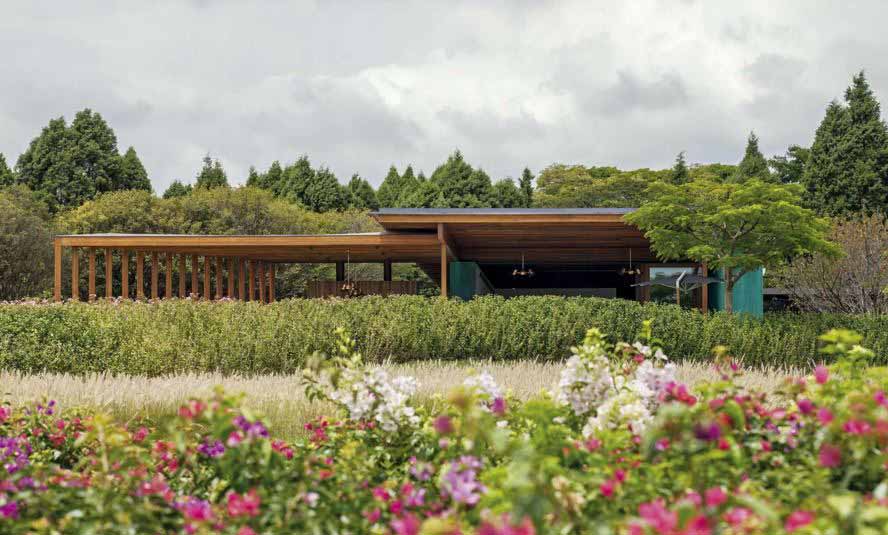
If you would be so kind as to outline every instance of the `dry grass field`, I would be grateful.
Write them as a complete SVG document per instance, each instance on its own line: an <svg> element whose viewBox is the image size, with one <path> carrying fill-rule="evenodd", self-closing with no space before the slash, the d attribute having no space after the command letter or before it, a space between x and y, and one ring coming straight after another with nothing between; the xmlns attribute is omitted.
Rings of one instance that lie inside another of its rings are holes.
<svg viewBox="0 0 888 535"><path fill-rule="evenodd" d="M224 376L220 374L187 374L156 378L135 377L100 374L77 376L45 373L30 375L0 371L0 398L19 404L27 403L45 398L55 399L64 407L86 407L100 409L125 420L138 417L161 418L174 414L181 403L192 397L209 395L216 386L221 386L229 393L245 393L247 406L264 414L269 420L276 435L287 438L299 436L305 422L317 416L330 413L332 408L322 403L308 401L303 394L299 375L272 375L253 377ZM475 372L486 371L492 374L498 382L519 398L526 398L556 385L561 367L559 363L512 362L456 362L426 361L417 363L385 366L394 375L414 375L420 383L418 397L424 402L433 403L436 394L443 394ZM794 375L793 370L750 370L739 380L744 385L770 391L776 389L787 375ZM690 385L718 378L709 365L687 363L679 365L679 379Z"/></svg>

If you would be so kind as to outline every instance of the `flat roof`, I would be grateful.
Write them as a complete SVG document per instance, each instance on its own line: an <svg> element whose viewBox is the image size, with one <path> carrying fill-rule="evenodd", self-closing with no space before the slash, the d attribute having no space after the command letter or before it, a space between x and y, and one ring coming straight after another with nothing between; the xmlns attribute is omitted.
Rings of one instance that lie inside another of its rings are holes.
<svg viewBox="0 0 888 535"><path fill-rule="evenodd" d="M636 208L382 208L370 214L375 215L495 215L623 215L633 212Z"/></svg>

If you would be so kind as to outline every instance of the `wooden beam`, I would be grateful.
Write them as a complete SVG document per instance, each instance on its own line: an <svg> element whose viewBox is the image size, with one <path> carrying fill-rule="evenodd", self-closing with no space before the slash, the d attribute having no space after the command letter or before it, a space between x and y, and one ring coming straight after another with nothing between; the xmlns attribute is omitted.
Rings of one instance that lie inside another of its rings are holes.
<svg viewBox="0 0 888 535"><path fill-rule="evenodd" d="M189 295L193 300L197 300L200 296L199 289L199 281L198 283L199 270L198 255L194 254L191 257L191 266L192 270L191 277L191 290Z"/></svg>
<svg viewBox="0 0 888 535"><path fill-rule="evenodd" d="M144 299L144 261L145 255L144 251L137 251L136 256L136 297L138 301Z"/></svg>
<svg viewBox="0 0 888 535"><path fill-rule="evenodd" d="M88 301L91 302L95 301L96 297L96 248L90 248L88 255Z"/></svg>
<svg viewBox="0 0 888 535"><path fill-rule="evenodd" d="M235 260L232 256L228 260L227 287L227 296L230 300L235 298L234 278L235 270Z"/></svg>
<svg viewBox="0 0 888 535"><path fill-rule="evenodd" d="M60 238L54 238L54 290L53 297L54 301L59 302L61 301L62 284L62 247Z"/></svg>
<svg viewBox="0 0 888 535"><path fill-rule="evenodd" d="M173 253L167 253L165 257L165 298L170 300L173 296Z"/></svg>
<svg viewBox="0 0 888 535"><path fill-rule="evenodd" d="M185 298L187 294L186 271L186 255L179 255L178 259L179 283L178 294L180 298Z"/></svg>
<svg viewBox="0 0 888 535"><path fill-rule="evenodd" d="M121 297L124 299L129 299L129 250L125 249L122 249L120 254L121 258Z"/></svg>
<svg viewBox="0 0 888 535"><path fill-rule="evenodd" d="M446 225L440 222L437 227L437 235L439 243L444 244L448 249L448 255L451 261L458 261L458 257L459 257L457 249L454 244L452 237Z"/></svg>
<svg viewBox="0 0 888 535"><path fill-rule="evenodd" d="M113 299L113 250L110 248L105 248L104 252L105 272L104 271L105 279L105 299Z"/></svg>
<svg viewBox="0 0 888 535"><path fill-rule="evenodd" d="M269 285L269 302L273 302L276 300L275 281L275 264L270 264L268 269Z"/></svg>
<svg viewBox="0 0 888 535"><path fill-rule="evenodd" d="M218 300L222 298L223 292L223 283L222 262L222 258L218 256L215 259L215 299Z"/></svg>
<svg viewBox="0 0 888 535"><path fill-rule="evenodd" d="M238 289L237 298L243 301L246 301L246 267L244 259L240 258L235 259L237 263L238 279Z"/></svg>
<svg viewBox="0 0 888 535"><path fill-rule="evenodd" d="M264 264L262 261L258 261L258 275L259 297L259 303L266 303L266 290L267 280L265 274Z"/></svg>
<svg viewBox="0 0 888 535"><path fill-rule="evenodd" d="M153 251L151 259L151 300L158 300L159 266L159 254Z"/></svg>
<svg viewBox="0 0 888 535"><path fill-rule="evenodd" d="M71 281L72 301L79 301L79 253L78 249L72 247L71 252Z"/></svg>
<svg viewBox="0 0 888 535"><path fill-rule="evenodd" d="M253 260L249 260L248 269L248 296L247 301L253 301L255 297L255 278L256 262Z"/></svg>
<svg viewBox="0 0 888 535"><path fill-rule="evenodd" d="M392 259L386 259L383 263L383 281L392 281Z"/></svg>
<svg viewBox="0 0 888 535"><path fill-rule="evenodd" d="M210 257L204 255L204 265L203 280L204 290L203 288L204 299L208 300L212 300L212 293L210 273L211 269L210 261Z"/></svg>

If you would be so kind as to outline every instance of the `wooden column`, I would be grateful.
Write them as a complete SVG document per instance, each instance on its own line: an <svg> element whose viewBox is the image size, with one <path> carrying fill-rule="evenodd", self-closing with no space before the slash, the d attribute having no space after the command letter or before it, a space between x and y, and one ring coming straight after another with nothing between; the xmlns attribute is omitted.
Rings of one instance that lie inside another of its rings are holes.
<svg viewBox="0 0 888 535"><path fill-rule="evenodd" d="M72 300L79 301L79 250L75 247L71 247L71 282Z"/></svg>
<svg viewBox="0 0 888 535"><path fill-rule="evenodd" d="M208 300L212 300L212 293L210 273L211 269L210 261L210 257L204 255L204 271L203 276L204 292L204 299Z"/></svg>
<svg viewBox="0 0 888 535"><path fill-rule="evenodd" d="M241 258L237 258L238 272L238 298L243 301L247 301L246 294L246 268L245 261Z"/></svg>
<svg viewBox="0 0 888 535"><path fill-rule="evenodd" d="M256 262L253 260L249 260L248 269L248 301L253 301L255 297L255 278Z"/></svg>
<svg viewBox="0 0 888 535"><path fill-rule="evenodd" d="M179 283L178 294L180 298L185 298L187 294L186 271L186 257L184 254L180 254L178 260L179 279Z"/></svg>
<svg viewBox="0 0 888 535"><path fill-rule="evenodd" d="M708 293L709 286L706 282L700 287L701 293L701 310L704 314L708 313L709 305ZM708 277L708 267L705 263L701 265L701 273L703 277Z"/></svg>
<svg viewBox="0 0 888 535"><path fill-rule="evenodd" d="M223 292L223 283L222 262L222 258L218 256L215 259L215 280L216 284L215 293L215 299L218 300L222 298Z"/></svg>
<svg viewBox="0 0 888 535"><path fill-rule="evenodd" d="M258 269L259 303L266 303L266 290L267 280L265 274L264 264L261 260L258 263Z"/></svg>
<svg viewBox="0 0 888 535"><path fill-rule="evenodd" d="M392 282L392 263L391 259L386 259L383 263L383 281Z"/></svg>
<svg viewBox="0 0 888 535"><path fill-rule="evenodd" d="M335 280L340 282L345 280L345 262L339 261L336 264L336 271Z"/></svg>
<svg viewBox="0 0 888 535"><path fill-rule="evenodd" d="M158 300L159 265L159 254L156 252L152 252L151 263L151 300Z"/></svg>
<svg viewBox="0 0 888 535"><path fill-rule="evenodd" d="M168 252L165 257L165 298L170 300L173 296L173 254Z"/></svg>
<svg viewBox="0 0 888 535"><path fill-rule="evenodd" d="M136 256L136 298L140 300L144 299L144 261L145 255L144 251L137 251Z"/></svg>
<svg viewBox="0 0 888 535"><path fill-rule="evenodd" d="M105 269L105 299L113 299L113 252L111 248L106 248L104 253Z"/></svg>
<svg viewBox="0 0 888 535"><path fill-rule="evenodd" d="M54 241L54 292L53 297L54 301L59 302L61 301L62 281L62 249L60 240L57 237Z"/></svg>
<svg viewBox="0 0 888 535"><path fill-rule="evenodd" d="M235 260L233 257L229 257L228 262L227 285L227 296L230 300L235 298L234 278L235 268Z"/></svg>
<svg viewBox="0 0 888 535"><path fill-rule="evenodd" d="M96 249L92 246L89 250L88 259L88 301L93 302L96 298Z"/></svg>
<svg viewBox="0 0 888 535"><path fill-rule="evenodd" d="M200 298L199 289L198 276L199 272L198 255L192 255L191 260L192 275L191 278L191 289L189 296L195 300Z"/></svg>
<svg viewBox="0 0 888 535"><path fill-rule="evenodd" d="M129 299L129 251L124 248L121 252L121 297L125 299Z"/></svg>
<svg viewBox="0 0 888 535"><path fill-rule="evenodd" d="M275 283L275 264L270 264L268 269L269 287L268 294L268 298L269 302L273 302L276 300Z"/></svg>

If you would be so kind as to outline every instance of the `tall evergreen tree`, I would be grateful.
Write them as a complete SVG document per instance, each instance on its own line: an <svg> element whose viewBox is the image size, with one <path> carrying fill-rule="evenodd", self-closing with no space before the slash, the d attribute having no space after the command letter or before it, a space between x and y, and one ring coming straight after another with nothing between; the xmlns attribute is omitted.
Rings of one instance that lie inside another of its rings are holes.
<svg viewBox="0 0 888 535"><path fill-rule="evenodd" d="M348 188L350 195L350 205L358 209L375 210L379 209L379 203L375 192L369 182L356 173L352 177L348 184Z"/></svg>
<svg viewBox="0 0 888 535"><path fill-rule="evenodd" d="M790 183L801 183L804 173L806 163L810 153L810 149L796 145L792 145L787 150L785 155L779 156L775 156L769 160L769 164L773 171L773 175L777 182L789 184Z"/></svg>
<svg viewBox="0 0 888 535"><path fill-rule="evenodd" d="M383 180L377 192L377 196L380 207L394 207L398 205L398 201L401 194L401 176L394 165L391 165L389 170L386 176Z"/></svg>
<svg viewBox="0 0 888 535"><path fill-rule="evenodd" d="M423 180L412 192L399 199L399 203L396 207L411 208L445 208L450 207L439 188L431 180Z"/></svg>
<svg viewBox="0 0 888 535"><path fill-rule="evenodd" d="M871 90L862 71L853 77L851 85L844 94L845 106L834 101L827 107L826 114L817 131L804 172L802 182L806 189L806 200L812 207L825 214L838 215L860 212L888 212L888 129L880 114L880 107Z"/></svg>
<svg viewBox="0 0 888 535"><path fill-rule="evenodd" d="M133 146L129 148L121 159L119 171L113 186L113 190L129 190L136 189L140 190L151 191L151 184L148 175Z"/></svg>
<svg viewBox="0 0 888 535"><path fill-rule="evenodd" d="M248 171L247 179L245 185L248 187L260 187L259 183L265 178L256 170L255 166L251 165Z"/></svg>
<svg viewBox="0 0 888 535"><path fill-rule="evenodd" d="M671 178L672 183L677 184L682 184L687 183L690 179L689 170L685 158L685 151L681 151L677 156L674 165L672 169Z"/></svg>
<svg viewBox="0 0 888 535"><path fill-rule="evenodd" d="M15 181L15 176L12 171L8 166L4 155L0 152L0 187L12 185Z"/></svg>
<svg viewBox="0 0 888 535"><path fill-rule="evenodd" d="M420 180L414 175L412 165L408 165L403 174L401 175L399 183L399 189L398 200L402 199L409 195L420 186Z"/></svg>
<svg viewBox="0 0 888 535"><path fill-rule="evenodd" d="M490 197L490 206L500 208L520 208L525 206L526 198L511 178L506 178L493 184Z"/></svg>
<svg viewBox="0 0 888 535"><path fill-rule="evenodd" d="M533 187L534 176L529 168L525 167L519 180L519 188L523 197L523 207L531 207L533 203L533 197L534 185Z"/></svg>
<svg viewBox="0 0 888 535"><path fill-rule="evenodd" d="M180 180L174 180L168 187L165 191L162 196L165 199L188 196L192 191L192 186L183 184Z"/></svg>
<svg viewBox="0 0 888 535"><path fill-rule="evenodd" d="M312 210L318 212L324 212L334 210L342 210L348 207L350 198L348 190L339 183L335 175L328 168L322 167L314 175L314 179L308 185L305 190L303 198L303 203Z"/></svg>
<svg viewBox="0 0 888 535"><path fill-rule="evenodd" d="M221 163L218 159L213 160L208 153L203 160L203 166L196 179L195 188L201 188L210 189L218 187L228 187L228 183L227 176L223 168Z"/></svg>
<svg viewBox="0 0 888 535"><path fill-rule="evenodd" d="M307 155L301 155L297 161L285 168L279 181L281 185L278 189L272 184L271 190L277 195L305 205L307 206L306 195L306 191L309 186L315 179L316 172L311 166L310 162Z"/></svg>
<svg viewBox="0 0 888 535"><path fill-rule="evenodd" d="M432 175L430 180L439 188L447 203L448 207L481 207L490 206L491 181L488 175L481 169L475 169L465 161L460 151L456 151L448 157L447 161L439 166Z"/></svg>
<svg viewBox="0 0 888 535"><path fill-rule="evenodd" d="M771 181L771 176L767 161L761 152L759 148L758 138L754 132L750 132L747 143L744 156L739 164L735 175L734 180L738 182L744 182L751 178L757 178L764 181Z"/></svg>

